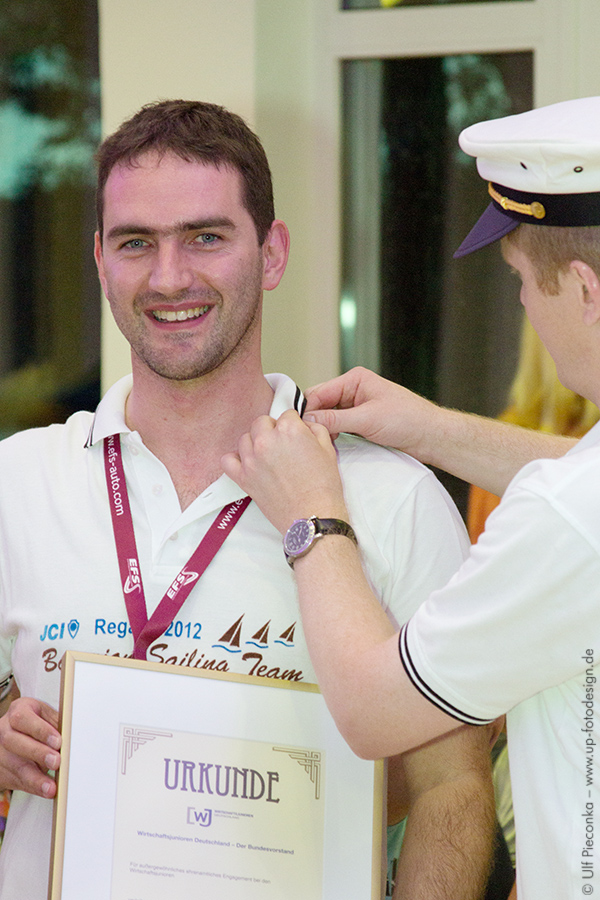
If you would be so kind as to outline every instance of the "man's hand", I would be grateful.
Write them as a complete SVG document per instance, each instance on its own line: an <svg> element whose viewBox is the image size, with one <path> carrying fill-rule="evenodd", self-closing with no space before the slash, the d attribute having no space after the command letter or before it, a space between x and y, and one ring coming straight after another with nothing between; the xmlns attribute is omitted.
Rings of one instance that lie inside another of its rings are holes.
<svg viewBox="0 0 600 900"><path fill-rule="evenodd" d="M344 502L335 449L326 428L313 423L305 424L293 410L288 410L276 421L267 416L262 416L254 422L249 433L242 436L238 446L238 453L228 453L222 459L223 470L251 497L274 526L284 533L295 519L314 515L336 517L346 519L348 515Z"/></svg>
<svg viewBox="0 0 600 900"><path fill-rule="evenodd" d="M1 789L20 790L46 798L53 798L56 792L56 786L54 778L48 775L48 770L57 771L60 765L60 756L61 736L58 730L58 713L46 703L32 698L20 698L13 701L5 715L0 718L0 785Z"/></svg>
<svg viewBox="0 0 600 900"><path fill-rule="evenodd" d="M427 450L421 446L420 439L425 428L429 426L432 418L441 408L401 386L385 379L371 371L358 366L343 375L328 382L314 387L306 392L307 404L305 417L325 426L334 437L341 432L353 433L379 444L400 449L418 458Z"/></svg>

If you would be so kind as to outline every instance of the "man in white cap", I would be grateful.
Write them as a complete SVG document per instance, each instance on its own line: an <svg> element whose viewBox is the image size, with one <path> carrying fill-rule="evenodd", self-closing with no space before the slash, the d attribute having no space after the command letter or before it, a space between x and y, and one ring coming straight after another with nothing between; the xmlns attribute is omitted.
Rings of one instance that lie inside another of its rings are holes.
<svg viewBox="0 0 600 900"><path fill-rule="evenodd" d="M600 425L562 457L569 443L438 407L364 370L355 370L311 392L309 426L289 412L276 423L266 417L256 422L225 468L247 490L286 537L302 528L291 521L312 516L348 517L328 432L351 431L413 454L505 496L467 560L445 589L433 593L398 635L393 634L363 578L358 549L346 536L304 541L295 568L306 635L322 689L343 733L359 754L373 757L400 752L431 740L463 723L482 724L507 713L517 839L518 900L559 900L593 893L600 872L598 708L600 697ZM491 204L455 255L462 256L501 238L504 258L522 279L521 302L554 360L563 384L598 404L600 400L600 118L600 97L568 102L473 126L461 134L461 147L478 158L478 171L488 181Z"/></svg>

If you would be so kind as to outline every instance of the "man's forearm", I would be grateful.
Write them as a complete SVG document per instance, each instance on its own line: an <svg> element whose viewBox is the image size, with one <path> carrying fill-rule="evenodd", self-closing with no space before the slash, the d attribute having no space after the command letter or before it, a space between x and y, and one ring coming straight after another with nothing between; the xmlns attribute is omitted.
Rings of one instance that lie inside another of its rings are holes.
<svg viewBox="0 0 600 900"><path fill-rule="evenodd" d="M496 820L490 749L497 733L497 723L486 727L461 727L450 734L401 756L406 794L409 802L407 825L396 877L395 900L480 900L486 885L491 864Z"/></svg>
<svg viewBox="0 0 600 900"><path fill-rule="evenodd" d="M491 870L495 816L493 794L481 779L471 776L453 782L441 784L426 793L416 801L410 812L396 876L394 900L481 900Z"/></svg>
<svg viewBox="0 0 600 900"><path fill-rule="evenodd" d="M501 497L512 479L523 466L535 459L542 458L555 458L563 455L577 442L573 439L538 432L483 417L448 409L437 408L435 416L435 429L424 431L421 448L417 454L421 461L441 469Z"/></svg>
<svg viewBox="0 0 600 900"><path fill-rule="evenodd" d="M307 416L324 426L333 434L345 431L358 434L374 442L401 450L423 462L437 467L493 493L501 496L510 481L523 466L534 459L562 456L576 441L541 433L466 413L444 408L368 370L358 367L308 392Z"/></svg>

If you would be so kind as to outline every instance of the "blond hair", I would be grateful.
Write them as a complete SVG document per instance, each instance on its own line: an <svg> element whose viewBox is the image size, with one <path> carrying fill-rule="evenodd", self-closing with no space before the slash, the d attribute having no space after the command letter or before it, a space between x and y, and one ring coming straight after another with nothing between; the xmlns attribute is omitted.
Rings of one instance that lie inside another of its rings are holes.
<svg viewBox="0 0 600 900"><path fill-rule="evenodd" d="M592 268L600 276L600 226L568 227L531 225L523 223L504 237L503 241L524 253L533 265L539 288L547 294L556 295L559 290L559 276L567 271L572 260L581 260Z"/></svg>

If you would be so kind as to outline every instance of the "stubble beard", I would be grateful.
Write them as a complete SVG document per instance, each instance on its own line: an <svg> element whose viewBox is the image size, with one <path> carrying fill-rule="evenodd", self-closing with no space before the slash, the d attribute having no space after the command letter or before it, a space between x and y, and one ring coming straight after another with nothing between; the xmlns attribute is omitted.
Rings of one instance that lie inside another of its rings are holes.
<svg viewBox="0 0 600 900"><path fill-rule="evenodd" d="M226 317L222 313L224 307L222 295L216 291L188 291L174 297L169 298L171 302L184 303L191 309L207 304L211 307L206 315L214 318L209 333L198 343L198 337L193 331L173 331L168 337L168 349L156 346L146 326L147 315L144 311L148 306L165 299L162 295L147 293L139 296L134 303L134 324L127 323L116 313L115 320L139 360L156 375L169 380L180 382L196 380L235 360L260 325L260 314L262 294L262 283L255 278L244 282L237 294L238 305ZM116 305L108 298L114 314Z"/></svg>

